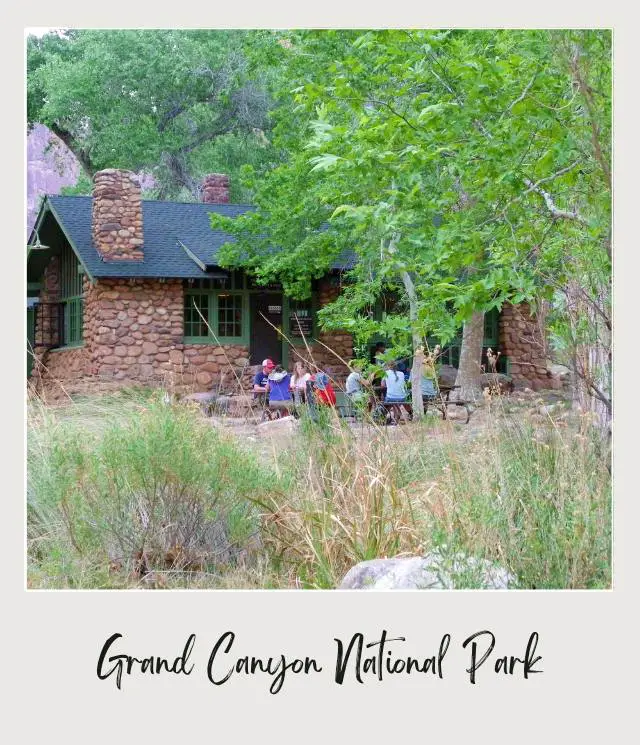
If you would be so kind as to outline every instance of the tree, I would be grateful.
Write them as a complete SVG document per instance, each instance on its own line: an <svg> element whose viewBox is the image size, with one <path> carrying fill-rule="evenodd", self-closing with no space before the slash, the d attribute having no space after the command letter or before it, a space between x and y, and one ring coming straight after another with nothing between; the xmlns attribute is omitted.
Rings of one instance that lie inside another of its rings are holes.
<svg viewBox="0 0 640 745"><path fill-rule="evenodd" d="M275 144L288 154L284 163L251 177L257 196L257 211L234 222L215 217L215 223L234 233L238 240L222 253L228 263L244 263L266 281L278 277L293 294L308 292L310 278L321 275L344 249L351 246L359 258L342 298L320 314L326 327L341 326L363 338L375 331L392 331L400 347L409 330L413 351L428 334L447 342L464 321L470 324L463 335L462 372L471 390L479 373L480 314L506 302L551 300L572 284L583 289L593 284L586 275L587 257L599 256L596 285L607 288L611 267L602 252L610 234L610 183L607 113L610 102L610 34L604 32L492 31L387 31L363 32L295 32L283 52L288 56L276 117ZM374 323L366 310L388 289L400 291L405 301L398 314L383 325ZM573 329L574 358L585 361ZM590 396L602 387L588 372ZM567 327L567 313L555 308Z"/></svg>
<svg viewBox="0 0 640 745"><path fill-rule="evenodd" d="M27 38L27 105L28 123L43 122L70 148L89 177L105 166L153 172L159 187L159 197L174 196L183 190L195 196L203 166L237 160L239 151L245 155L241 163L258 162L265 157L265 132L270 101L265 76L252 75L246 51L250 45L252 32L237 31L173 30L79 30Z"/></svg>

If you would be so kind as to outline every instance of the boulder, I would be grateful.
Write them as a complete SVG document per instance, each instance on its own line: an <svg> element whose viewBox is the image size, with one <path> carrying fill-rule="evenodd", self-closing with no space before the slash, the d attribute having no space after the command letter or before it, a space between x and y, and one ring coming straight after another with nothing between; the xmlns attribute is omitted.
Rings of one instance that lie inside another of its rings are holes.
<svg viewBox="0 0 640 745"><path fill-rule="evenodd" d="M542 405L538 407L537 412L538 413L544 416L550 416L553 412L557 413L561 407L557 404L548 404L546 405Z"/></svg>
<svg viewBox="0 0 640 745"><path fill-rule="evenodd" d="M449 386L454 386L457 377L458 369L450 365L441 365L438 371L438 381L440 385Z"/></svg>
<svg viewBox="0 0 640 745"><path fill-rule="evenodd" d="M252 394L240 394L229 397L229 413L236 416L245 416L250 413L255 404Z"/></svg>
<svg viewBox="0 0 640 745"><path fill-rule="evenodd" d="M563 365L557 364L547 363L547 371L552 378L563 380L569 378L571 374L570 369Z"/></svg>
<svg viewBox="0 0 640 745"><path fill-rule="evenodd" d="M466 556L460 553L450 556L444 556L438 551L433 551L423 557L376 559L359 563L350 569L342 580L339 589L399 590L432 589L506 589L516 586L516 578L505 569L495 565L488 561Z"/></svg>
<svg viewBox="0 0 640 745"><path fill-rule="evenodd" d="M299 429L299 421L294 417L290 415L273 420L260 423L257 427L257 432L259 436L267 438L277 436L294 434Z"/></svg>

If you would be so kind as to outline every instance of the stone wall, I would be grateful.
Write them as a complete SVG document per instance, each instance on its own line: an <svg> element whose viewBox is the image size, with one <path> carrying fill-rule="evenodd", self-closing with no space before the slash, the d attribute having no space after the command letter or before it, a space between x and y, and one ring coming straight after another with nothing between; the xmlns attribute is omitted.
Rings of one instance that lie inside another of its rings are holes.
<svg viewBox="0 0 640 745"><path fill-rule="evenodd" d="M106 169L95 174L94 179L92 207L92 235L94 245L105 261L143 260L143 238L141 188L134 173L115 169Z"/></svg>
<svg viewBox="0 0 640 745"><path fill-rule="evenodd" d="M182 346L183 306L181 281L173 280L162 282L158 280L102 280L85 289L85 343L88 347L93 374L105 379L113 378L117 380L132 379L147 380L173 370L171 352Z"/></svg>
<svg viewBox="0 0 640 745"><path fill-rule="evenodd" d="M547 371L546 358L546 345L541 319L533 316L528 305L525 303L517 305L504 305L500 316L499 339L499 351L509 359L509 371L515 385L522 388L528 387L534 390L555 387Z"/></svg>
<svg viewBox="0 0 640 745"><path fill-rule="evenodd" d="M60 284L60 262L58 256L53 256L44 272L39 298L40 305L44 307L41 312L37 312L35 331L35 344L37 348L41 347L45 348L51 344L57 344L59 340L58 318L55 313L46 311L45 306L50 303L55 303L59 302Z"/></svg>
<svg viewBox="0 0 640 745"><path fill-rule="evenodd" d="M241 374L248 361L248 349L243 346L196 344L183 344L183 286L181 280L100 280L95 286L85 285L85 342L90 360L91 374L105 380L156 382L178 389L192 388L205 389L222 385L226 389L234 387L236 376Z"/></svg>
<svg viewBox="0 0 640 745"><path fill-rule="evenodd" d="M198 390L217 389L227 392L237 391L240 386L250 390L252 378L257 368L249 365L249 348L241 345L183 344L183 286L181 280L100 280L94 284L84 278L84 345L81 349L53 350L45 354L53 366L42 378L50 380L69 380L84 376L127 384L134 382L162 384L177 390L194 389ZM310 344L312 369L321 368L341 384L349 371L330 349L347 362L352 358L352 339L348 333L320 333L319 343ZM47 270L45 283L49 290L49 296L53 296L57 288L57 265L54 259ZM336 297L340 289L321 282L319 301L322 306ZM304 346L291 347L289 359L291 369L299 353L306 360L309 354Z"/></svg>
<svg viewBox="0 0 640 745"><path fill-rule="evenodd" d="M90 367L88 353L86 347L73 347L50 350L45 359L44 364L46 368L44 378L50 381L64 381L84 379L88 375L88 371Z"/></svg>
<svg viewBox="0 0 640 745"><path fill-rule="evenodd" d="M38 312L33 382L74 380L85 376L122 383L141 382L162 384L178 390L193 389L197 390L218 389L225 392L237 391L240 385L248 390L257 367L248 365L249 348L239 345L183 344L183 285L181 280L101 280L94 284L84 279L84 347L50 351L39 341L56 335L56 315ZM528 306L524 304L516 306L504 306L500 317L499 350L510 362L510 372L517 386L537 389L555 387L546 366L546 349L539 319L533 317ZM300 357L309 362L312 370L323 369L340 385L349 371L341 359L348 363L353 357L352 336L345 332L321 332L318 341L306 346L290 346L289 367ZM41 302L57 302L59 287L59 261L55 256L45 271ZM325 280L319 284L319 302L320 308L335 299L340 289Z"/></svg>
<svg viewBox="0 0 640 745"><path fill-rule="evenodd" d="M53 344L57 344L59 339L58 316L48 304L59 302L60 272L59 257L54 256L45 269L39 297L39 304L36 309L36 316L33 353L34 358L31 376L31 382L37 386L48 377L48 365L49 347Z"/></svg>

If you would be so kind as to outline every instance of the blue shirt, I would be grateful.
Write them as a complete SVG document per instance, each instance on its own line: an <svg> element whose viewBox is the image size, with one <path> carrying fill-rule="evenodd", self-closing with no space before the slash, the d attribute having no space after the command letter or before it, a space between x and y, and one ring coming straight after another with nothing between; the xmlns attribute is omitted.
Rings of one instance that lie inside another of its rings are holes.
<svg viewBox="0 0 640 745"><path fill-rule="evenodd" d="M253 380L253 384L264 388L268 381L268 374L264 373L264 371L260 369L255 375ZM265 394L261 392L254 391L254 400L265 395Z"/></svg>
<svg viewBox="0 0 640 745"><path fill-rule="evenodd" d="M264 373L264 371L260 370L255 375L253 380L253 384L262 387L264 387L268 381L268 374Z"/></svg>
<svg viewBox="0 0 640 745"><path fill-rule="evenodd" d="M269 386L269 401L284 401L291 400L291 393L289 388L291 379L291 377L288 373L281 381L275 381L270 379L268 380Z"/></svg>

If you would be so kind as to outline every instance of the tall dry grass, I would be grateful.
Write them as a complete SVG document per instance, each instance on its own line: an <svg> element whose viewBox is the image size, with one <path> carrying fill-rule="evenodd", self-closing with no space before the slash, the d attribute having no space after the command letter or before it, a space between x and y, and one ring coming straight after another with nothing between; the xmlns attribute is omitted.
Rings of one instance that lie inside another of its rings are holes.
<svg viewBox="0 0 640 745"><path fill-rule="evenodd" d="M582 432L555 426L551 420L540 429L519 417L511 419L497 416L488 419L487 428L477 438L461 438L459 428L448 422L431 425L422 423L391 431L373 426L354 431L331 423L306 427L293 452L281 459L280 468L287 474L288 488L271 498L265 528L267 545L283 566L293 565L305 586L334 588L352 565L369 558L423 553L436 548L444 556L460 554L491 560L511 570L522 588L582 588L611 586L611 531L610 475L597 438L591 438L587 429ZM468 586L469 578L459 577L459 586Z"/></svg>
<svg viewBox="0 0 640 745"><path fill-rule="evenodd" d="M298 432L276 440L273 446L220 432L194 408L163 404L159 393L129 391L98 398L87 398L60 409L31 405L28 426L28 576L31 587L285 587L334 588L356 562L380 557L423 554L436 548L444 558L462 553L501 565L515 575L521 588L599 588L611 585L611 479L601 441L579 422L564 428L550 418L534 424L519 411L497 406L479 427L477 413L468 427L431 418L402 427L386 428L364 421L351 426L324 410L316 422L303 416ZM474 578L455 577L456 587L473 587Z"/></svg>

